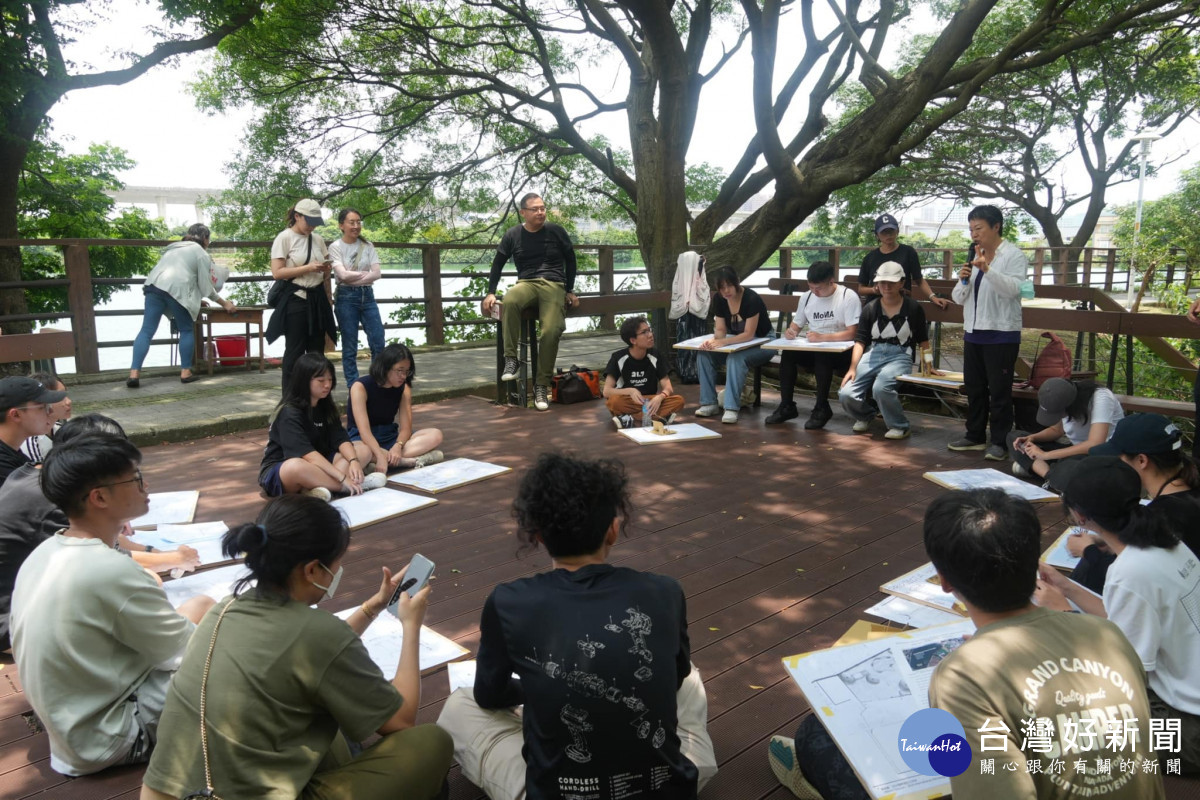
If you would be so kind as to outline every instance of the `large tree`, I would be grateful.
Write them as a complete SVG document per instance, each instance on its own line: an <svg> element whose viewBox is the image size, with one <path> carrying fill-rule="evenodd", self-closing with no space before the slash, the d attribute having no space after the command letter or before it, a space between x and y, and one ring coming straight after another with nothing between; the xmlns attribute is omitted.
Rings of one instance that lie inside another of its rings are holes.
<svg viewBox="0 0 1200 800"><path fill-rule="evenodd" d="M1073 260L1090 239L1105 205L1108 188L1137 179L1138 148L1132 134L1146 129L1167 137L1196 112L1200 92L1195 31L1181 23L1134 38L1124 39L1066 55L1052 64L986 85L963 112L906 155L900 164L881 170L864 183L838 193L851 216L863 216L882 209L902 209L911 203L943 198L964 203L986 199L1023 212L1038 225L1049 247L1067 247ZM1062 231L1063 217L1081 213L1079 227L1069 239Z"/></svg>
<svg viewBox="0 0 1200 800"><path fill-rule="evenodd" d="M834 16L817 0L680 0L361 0L354 2L279 0L263 24L228 39L201 96L212 108L245 101L263 108L262 120L275 127L282 162L305 162L315 183L324 175L354 187L341 161L378 162L371 179L395 187L396 196L440 185L455 193L499 182L514 193L561 172L572 191L588 191L632 218L654 288L667 285L678 253L693 245L706 246L712 264L733 263L745 274L758 266L835 190L858 183L912 150L961 112L988 81L1003 81L1093 46L1191 22L1200 0L934 0L929 4L943 27L902 70L890 71L881 61L910 5L901 1L829 0ZM740 156L694 219L689 209L688 153L705 87L740 47L748 47L753 64L752 103L756 136L730 147ZM871 100L835 126L826 121L834 94L853 78L864 86ZM626 155L589 134L594 117L624 115L631 148ZM769 189L768 202L719 239L718 228L754 194ZM785 11L799 23L779 38ZM604 78L582 82L584 66Z"/></svg>
<svg viewBox="0 0 1200 800"><path fill-rule="evenodd" d="M144 52L116 51L113 68L97 69L73 56L75 46L115 10L109 3L72 0L6 0L0 10L0 213L0 239L18 238L18 197L28 155L53 106L68 92L130 82L150 69L181 55L214 47L228 35L248 25L258 13L262 0L161 0L162 26L146 32L154 40ZM21 279L21 253L17 247L0 247L0 282ZM0 290L0 315L23 314L27 311L24 293L19 290ZM28 330L28 325L10 324L5 330Z"/></svg>

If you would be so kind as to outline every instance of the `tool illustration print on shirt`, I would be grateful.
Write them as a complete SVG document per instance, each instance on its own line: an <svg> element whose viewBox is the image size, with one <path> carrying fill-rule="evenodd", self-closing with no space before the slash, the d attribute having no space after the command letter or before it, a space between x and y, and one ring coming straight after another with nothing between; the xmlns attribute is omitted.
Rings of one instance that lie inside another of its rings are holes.
<svg viewBox="0 0 1200 800"><path fill-rule="evenodd" d="M661 722L646 719L647 705L636 693L638 684L650 681L654 673L649 665L654 658L646 640L653 628L653 618L636 608L627 608L626 617L617 622L611 616L602 629L612 636L593 639L590 635L576 641L574 658L578 659L569 667L551 653L543 659L534 647L534 654L525 657L526 661L536 665L551 679L564 681L571 691L586 698L602 699L626 709L631 718L630 724L639 739L648 740L655 749L661 748L666 741L667 733ZM589 669L593 660L602 658L605 650L624 646L626 642L612 641L617 636L629 638L627 651L643 663L630 676L634 681L625 689L615 684L620 678L605 678ZM595 729L590 722L588 709L567 703L558 715L570 734L573 743L566 749L566 755L578 764L588 763L592 758L586 734Z"/></svg>

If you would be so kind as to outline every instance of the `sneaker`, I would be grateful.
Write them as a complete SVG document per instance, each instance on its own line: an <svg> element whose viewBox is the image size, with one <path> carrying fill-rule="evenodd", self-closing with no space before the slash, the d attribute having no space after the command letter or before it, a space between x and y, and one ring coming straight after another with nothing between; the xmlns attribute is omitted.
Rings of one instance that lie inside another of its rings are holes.
<svg viewBox="0 0 1200 800"><path fill-rule="evenodd" d="M632 416L628 414L625 414L612 417L612 422L615 428L618 430L633 428L635 423Z"/></svg>
<svg viewBox="0 0 1200 800"><path fill-rule="evenodd" d="M323 500L327 502L331 501L332 497L332 493L327 488L321 487L316 487L306 490L303 494Z"/></svg>
<svg viewBox="0 0 1200 800"><path fill-rule="evenodd" d="M976 442L964 437L947 444L947 449L957 452L980 451L986 450L988 446L986 442Z"/></svg>
<svg viewBox="0 0 1200 800"><path fill-rule="evenodd" d="M380 488L386 485L387 481L387 474L379 472L372 472L364 477L361 485L363 490L366 491Z"/></svg>
<svg viewBox="0 0 1200 800"><path fill-rule="evenodd" d="M991 461L1003 461L1007 459L1008 454L1006 449L998 445L994 444L987 446L984 455L984 459Z"/></svg>
<svg viewBox="0 0 1200 800"><path fill-rule="evenodd" d="M776 735L771 738L768 748L768 759L772 771L779 782L801 800L822 800L821 796L813 786L806 779L800 769L794 746L794 740L785 736Z"/></svg>
<svg viewBox="0 0 1200 800"><path fill-rule="evenodd" d="M899 440L907 438L910 436L910 429L906 428L903 429L899 428L890 428L884 435L884 439L895 440Z"/></svg>
<svg viewBox="0 0 1200 800"><path fill-rule="evenodd" d="M822 429L832 417L833 413L829 407L822 406L814 408L804 426L806 430Z"/></svg>
<svg viewBox="0 0 1200 800"><path fill-rule="evenodd" d="M414 468L419 468L442 462L444 458L443 452L439 450L433 450L415 458Z"/></svg>
<svg viewBox="0 0 1200 800"><path fill-rule="evenodd" d="M511 357L504 357L504 368L501 377L501 381L507 381L516 380L519 376L520 365L518 359Z"/></svg>
<svg viewBox="0 0 1200 800"><path fill-rule="evenodd" d="M722 412L722 410L720 406L716 404L708 404L702 405L695 411L695 416L702 417L713 417Z"/></svg>
<svg viewBox="0 0 1200 800"><path fill-rule="evenodd" d="M730 410L726 409L722 416L721 422L725 424L736 424L739 416L739 411L735 410Z"/></svg>
<svg viewBox="0 0 1200 800"><path fill-rule="evenodd" d="M781 402L777 408L765 419L765 424L772 425L779 424L798 417L799 413L797 408L794 402Z"/></svg>
<svg viewBox="0 0 1200 800"><path fill-rule="evenodd" d="M1029 470L1025 469L1022 465L1015 461L1011 465L1011 471L1014 476L1021 478L1032 478L1035 476Z"/></svg>
<svg viewBox="0 0 1200 800"><path fill-rule="evenodd" d="M857 420L853 425L851 430L855 433L865 433L869 431L870 425L870 420Z"/></svg>
<svg viewBox="0 0 1200 800"><path fill-rule="evenodd" d="M549 408L549 391L546 386L538 385L535 388L534 406L538 411L547 411Z"/></svg>

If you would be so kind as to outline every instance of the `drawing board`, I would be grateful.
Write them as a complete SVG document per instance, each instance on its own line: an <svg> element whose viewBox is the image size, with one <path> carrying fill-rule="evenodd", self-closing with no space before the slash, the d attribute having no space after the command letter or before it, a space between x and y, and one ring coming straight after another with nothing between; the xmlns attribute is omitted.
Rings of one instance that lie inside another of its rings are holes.
<svg viewBox="0 0 1200 800"><path fill-rule="evenodd" d="M1033 503L1057 501L1059 496L1034 484L1028 483L1014 476L995 469L973 469L929 472L924 473L923 477L937 484L950 489L965 490L983 488L999 488L1008 494L1025 499Z"/></svg>
<svg viewBox="0 0 1200 800"><path fill-rule="evenodd" d="M232 593L233 584L243 575L249 572L241 563L187 575L178 579L164 582L163 588L172 606L177 608L184 602L193 596L206 595L214 600L219 601Z"/></svg>
<svg viewBox="0 0 1200 800"><path fill-rule="evenodd" d="M379 666L385 677L390 679L396 672L403 642L403 628L398 618L385 610L371 623L361 637L373 661ZM449 662L456 661L470 655L470 651L455 642L425 626L420 629L419 663L420 673L426 674ZM336 613L339 618L348 619L359 607L355 606ZM471 675L472 686L475 678Z"/></svg>
<svg viewBox="0 0 1200 800"><path fill-rule="evenodd" d="M928 563L916 569L882 585L880 590L888 594L895 595L916 603L960 616L966 616L966 608L951 594L943 591L933 564Z"/></svg>
<svg viewBox="0 0 1200 800"><path fill-rule="evenodd" d="M618 431L623 435L640 445L652 445L721 438L721 434L701 425L693 423L685 423L666 426L667 431L675 431L671 435L661 435L654 433L652 429L638 426Z"/></svg>
<svg viewBox="0 0 1200 800"><path fill-rule="evenodd" d="M976 628L968 618L957 622L783 658L783 665L803 693L873 799L922 800L949 794L949 781L946 777L921 775L905 765L897 746L900 727L913 712L928 707L927 690L933 670L945 657L959 647Z"/></svg>
<svg viewBox="0 0 1200 800"><path fill-rule="evenodd" d="M434 494L491 478L512 471L511 468L466 458L456 458L434 465L417 469L407 470L389 477L389 483L406 488L414 489Z"/></svg>
<svg viewBox="0 0 1200 800"><path fill-rule="evenodd" d="M360 495L344 497L332 501L331 505L339 508L346 514L350 529L353 530L406 514L437 503L436 499L390 489L384 487L364 492Z"/></svg>
<svg viewBox="0 0 1200 800"><path fill-rule="evenodd" d="M899 596L891 595L863 612L891 622L916 628L922 628L960 620L962 615L916 603Z"/></svg>
<svg viewBox="0 0 1200 800"><path fill-rule="evenodd" d="M806 337L798 336L794 339L780 338L774 339L763 344L761 348L785 351L842 352L853 349L854 341L816 342L809 342Z"/></svg>
<svg viewBox="0 0 1200 800"><path fill-rule="evenodd" d="M732 345L713 348L710 352L729 353L752 348L770 341L769 337L758 337ZM714 338L714 334L707 334L675 343L674 349L700 350L703 343Z"/></svg>
<svg viewBox="0 0 1200 800"><path fill-rule="evenodd" d="M1062 533L1051 546L1044 551L1041 557L1042 562L1062 570L1074 570L1080 561L1080 557L1072 556L1067 549L1066 544L1069 537L1077 533L1087 535L1089 532L1077 526L1071 526Z"/></svg>
<svg viewBox="0 0 1200 800"><path fill-rule="evenodd" d="M965 387L963 373L938 370L943 374L936 376L930 376L918 374L899 375L897 379L903 382L925 386L933 388L954 391L962 391Z"/></svg>
<svg viewBox="0 0 1200 800"><path fill-rule="evenodd" d="M136 529L152 528L165 523L189 523L193 520L200 492L192 490L172 492L154 493L149 494L149 508L146 514L131 521L130 525Z"/></svg>
<svg viewBox="0 0 1200 800"><path fill-rule="evenodd" d="M202 565L210 565L229 561L222 552L222 538L228 529L222 521L204 523L188 524L160 524L155 531L135 531L132 540L140 544L152 546L159 550L175 550L182 546L187 546L196 550Z"/></svg>

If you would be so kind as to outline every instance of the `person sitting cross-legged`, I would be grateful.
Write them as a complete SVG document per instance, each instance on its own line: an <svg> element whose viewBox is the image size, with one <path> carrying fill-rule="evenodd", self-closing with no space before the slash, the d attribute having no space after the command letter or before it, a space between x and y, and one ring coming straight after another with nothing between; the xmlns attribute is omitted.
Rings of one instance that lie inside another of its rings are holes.
<svg viewBox="0 0 1200 800"><path fill-rule="evenodd" d="M519 538L529 547L544 545L552 558L553 570L497 586L483 607L475 686L456 690L446 702L438 722L454 739L456 756L465 776L495 800L585 797L606 800L638 796L664 800L691 799L717 768L706 726L707 701L699 675L691 663L683 589L674 579L606 563L630 512L626 477L620 464L544 453L522 480L514 506Z"/></svg>
<svg viewBox="0 0 1200 800"><path fill-rule="evenodd" d="M149 497L139 466L142 455L132 443L114 434L92 433L55 446L47 456L40 478L45 498L65 512L70 525L36 547L20 568L13 591L11 621L12 647L28 700L50 736L50 767L64 775L86 775L113 765L145 762L156 743L158 723L170 681L197 623L214 602L208 597L194 597L174 609L153 577L114 547L125 523L148 512Z"/></svg>
<svg viewBox="0 0 1200 800"><path fill-rule="evenodd" d="M924 545L943 589L962 602L977 630L935 667L928 686L929 706L950 712L962 725L971 756L964 772L949 779L953 797L975 800L1110 798L1117 800L1159 800L1166 795L1149 730L1151 710L1146 674L1138 655L1118 626L1101 618L1051 610L1033 604L1041 545L1041 524L1031 503L996 489L945 492L928 506L924 520ZM776 735L769 744L769 762L778 779L801 798L814 798L814 788L824 800L865 800L869 797L815 713L804 718L794 740ZM1131 720L1139 727L1137 735L1116 737L1110 731L1126 731ZM1098 762L1107 760L1112 769L1101 769ZM1050 767L1052 758L1061 768Z"/></svg>
<svg viewBox="0 0 1200 800"><path fill-rule="evenodd" d="M856 336L862 305L856 293L837 283L835 267L827 261L818 261L811 264L806 275L810 289L799 296L795 317L784 332L785 339L795 339L805 327L808 327L807 340L812 343L835 342L852 342ZM809 430L823 428L833 415L828 397L834 372L846 373L851 361L851 350L822 352L785 350L781 353L780 378L781 403L765 421L768 425L779 424L800 416L793 399L798 367L812 373L816 381L816 395L813 409L804 427Z"/></svg>
<svg viewBox="0 0 1200 800"><path fill-rule="evenodd" d="M661 418L669 424L684 404L683 396L675 394L668 373L667 361L653 350L654 344L653 330L644 315L623 320L620 331L621 338L630 345L613 353L605 369L604 397L615 426L620 429L642 424L645 406L653 418Z"/></svg>

